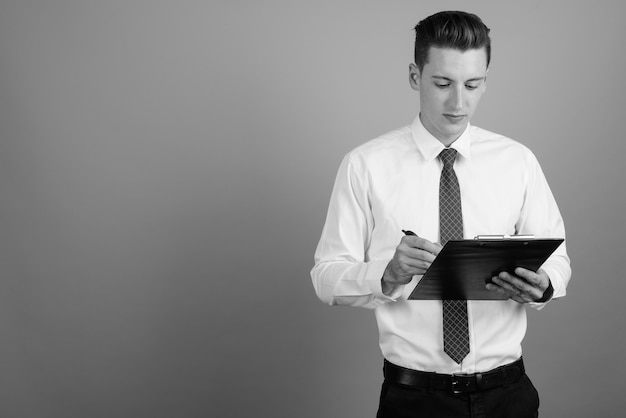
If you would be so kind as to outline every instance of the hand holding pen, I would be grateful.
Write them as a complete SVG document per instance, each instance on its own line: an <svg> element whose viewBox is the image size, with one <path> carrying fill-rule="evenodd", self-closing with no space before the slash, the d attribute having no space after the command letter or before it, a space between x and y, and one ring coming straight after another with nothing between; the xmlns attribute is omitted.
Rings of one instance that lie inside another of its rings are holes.
<svg viewBox="0 0 626 418"><path fill-rule="evenodd" d="M420 237L410 230L403 230L404 235L396 249L392 259L387 266L382 279L383 287L383 292L391 287L409 283L412 279L414 275L423 275L440 251L442 246Z"/></svg>

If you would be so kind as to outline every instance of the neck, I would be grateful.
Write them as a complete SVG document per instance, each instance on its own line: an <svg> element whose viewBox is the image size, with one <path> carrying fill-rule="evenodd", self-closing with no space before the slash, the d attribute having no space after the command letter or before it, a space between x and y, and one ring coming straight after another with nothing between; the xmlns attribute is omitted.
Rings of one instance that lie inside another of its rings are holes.
<svg viewBox="0 0 626 418"><path fill-rule="evenodd" d="M470 123L468 122L465 126L458 134L452 135L447 135L435 129L427 120L425 121L420 112L419 118L422 124L426 130L446 147L450 146L464 133Z"/></svg>

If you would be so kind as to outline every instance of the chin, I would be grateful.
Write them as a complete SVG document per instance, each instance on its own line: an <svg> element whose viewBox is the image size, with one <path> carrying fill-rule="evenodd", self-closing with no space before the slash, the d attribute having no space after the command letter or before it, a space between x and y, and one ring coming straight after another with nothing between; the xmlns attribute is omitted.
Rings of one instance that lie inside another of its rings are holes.
<svg viewBox="0 0 626 418"><path fill-rule="evenodd" d="M444 132L446 136L451 137L457 137L461 135L463 133L465 126L462 127L456 126L454 128L450 129L446 129L441 132Z"/></svg>

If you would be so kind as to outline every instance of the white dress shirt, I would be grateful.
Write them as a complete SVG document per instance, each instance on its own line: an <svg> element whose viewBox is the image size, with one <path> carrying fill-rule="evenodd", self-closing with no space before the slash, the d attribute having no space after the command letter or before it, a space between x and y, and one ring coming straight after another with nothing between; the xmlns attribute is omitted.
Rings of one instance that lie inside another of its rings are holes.
<svg viewBox="0 0 626 418"><path fill-rule="evenodd" d="M526 307L514 301L467 301L471 353L458 365L443 352L442 301L406 300L422 276L415 276L409 284L396 287L390 298L382 293L381 278L403 235L402 229L411 230L419 236L434 242L439 240L438 195L442 165L438 157L444 146L425 129L418 116L412 125L389 133L363 144L346 155L339 168L330 201L327 217L315 255L315 263L311 275L316 293L323 302L333 305L347 305L375 309L382 355L390 362L411 369L451 374L483 372L517 360L522 354L521 343L526 331ZM539 238L565 238L563 220L539 164L530 150L518 142L468 124L465 131L452 145L458 152L454 168L460 185L465 239L478 235L533 234ZM564 242L542 267L549 277L554 289L553 299L564 296L571 274L569 259ZM545 304L529 304L539 309Z"/></svg>

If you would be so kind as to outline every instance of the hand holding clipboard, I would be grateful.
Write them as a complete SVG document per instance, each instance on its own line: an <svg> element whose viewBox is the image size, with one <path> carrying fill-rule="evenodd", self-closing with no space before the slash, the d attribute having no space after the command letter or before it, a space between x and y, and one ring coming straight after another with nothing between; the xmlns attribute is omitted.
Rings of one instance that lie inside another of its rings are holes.
<svg viewBox="0 0 626 418"><path fill-rule="evenodd" d="M488 236L481 239L467 240L454 240L446 243L409 297L408 300L442 300L446 299L459 300L505 300L510 298L510 294L503 294L487 289L486 284L490 282L492 277L496 276L502 272L512 273L519 267L535 272L558 247L565 240L561 239L535 239L529 236ZM517 301L528 301L521 298ZM409 234L410 230L404 233Z"/></svg>

